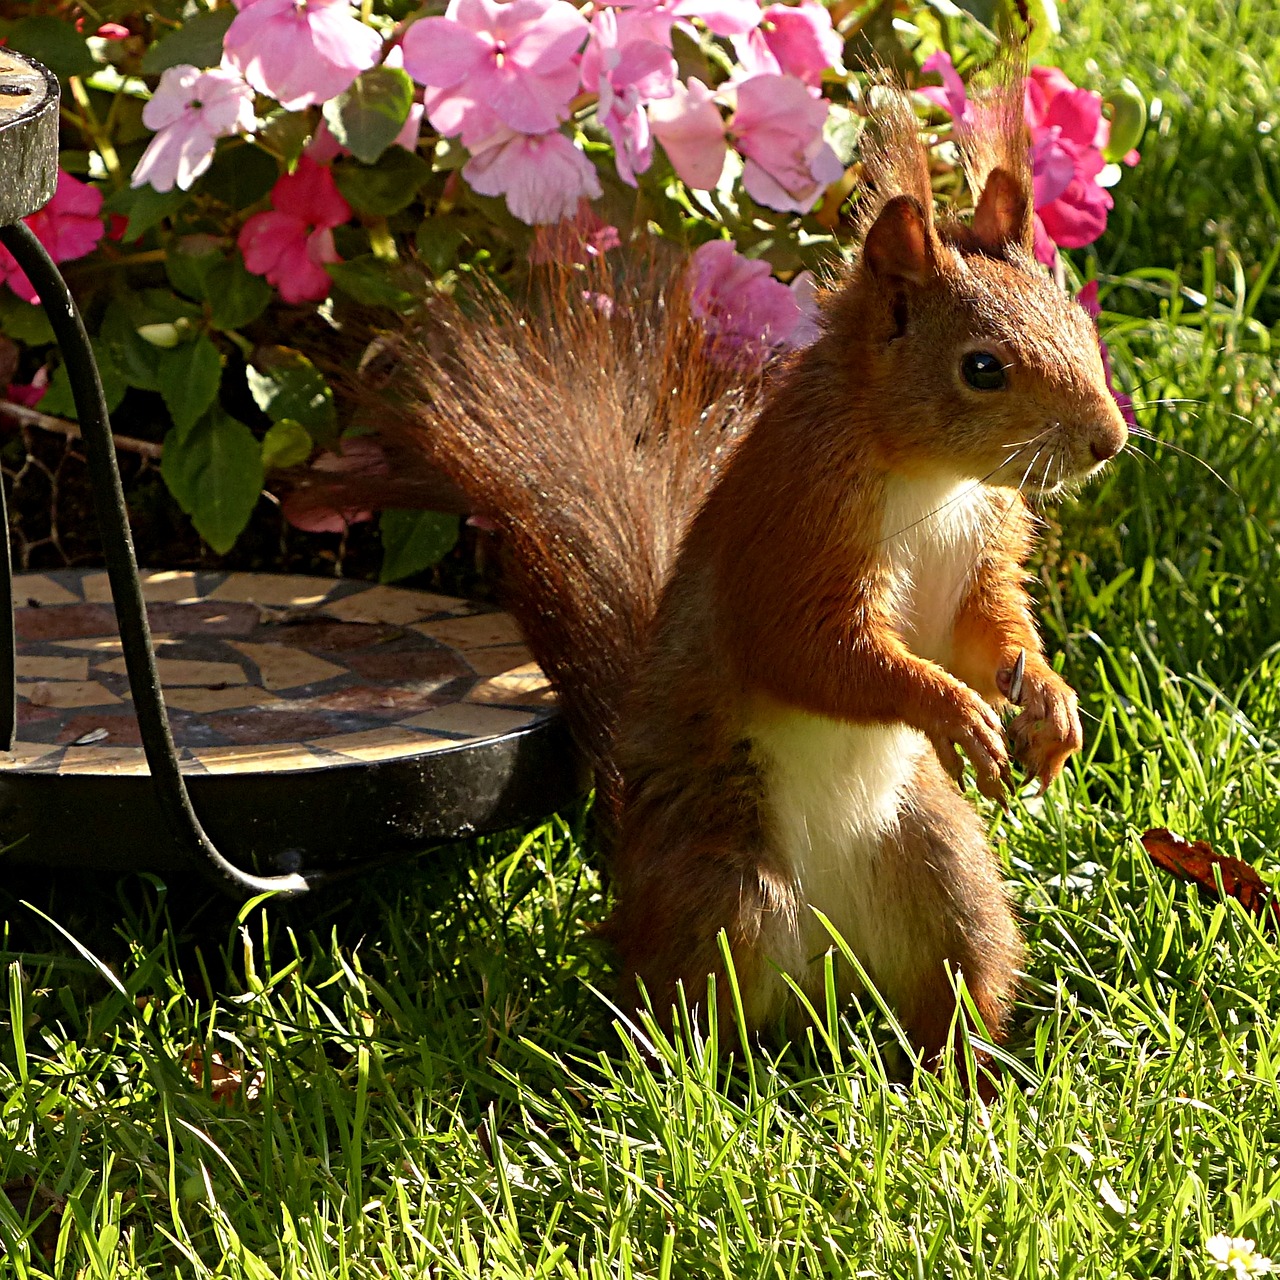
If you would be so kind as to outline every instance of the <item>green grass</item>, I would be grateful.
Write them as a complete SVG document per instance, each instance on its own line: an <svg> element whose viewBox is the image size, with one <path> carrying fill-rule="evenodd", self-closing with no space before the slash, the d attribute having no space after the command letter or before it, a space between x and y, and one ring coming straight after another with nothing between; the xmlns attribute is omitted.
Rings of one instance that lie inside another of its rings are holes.
<svg viewBox="0 0 1280 1280"><path fill-rule="evenodd" d="M646 1056L613 1029L607 953L588 933L606 909L592 852L564 822L451 850L313 904L250 906L239 920L148 879L89 887L13 877L0 903L0 1182L29 1177L60 1199L38 1227L0 1195L0 1277L409 1277L1213 1276L1204 1241L1216 1233L1248 1236L1280 1260L1280 957L1276 939L1234 905L1207 905L1151 868L1135 837L1154 824L1204 838L1280 880L1280 694L1276 378L1269 349L1280 296L1269 271L1280 236L1274 139L1256 126L1277 113L1280 19L1274 6L1216 3L1105 5L1088 0L1068 15L1067 70L1083 76L1089 59L1161 93L1165 107L1139 167L1119 189L1115 225L1096 261L1110 292L1116 361L1139 396L1141 425L1167 444L1138 441L1105 479L1056 511L1038 572L1045 627L1084 697L1090 745L1061 785L992 819L1028 933L1029 965L999 1100L984 1114L948 1076L915 1080L876 1009L823 1010L809 1039L782 1049L715 1052L693 1035L659 1038ZM221 1101L193 1078L192 1059L216 1056L254 1086Z"/></svg>

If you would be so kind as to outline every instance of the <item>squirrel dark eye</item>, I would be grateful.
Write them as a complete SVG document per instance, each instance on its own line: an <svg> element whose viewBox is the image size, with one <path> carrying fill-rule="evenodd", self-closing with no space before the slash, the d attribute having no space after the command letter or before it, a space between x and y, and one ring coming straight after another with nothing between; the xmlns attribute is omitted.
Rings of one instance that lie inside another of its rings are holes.
<svg viewBox="0 0 1280 1280"><path fill-rule="evenodd" d="M1005 367L1002 361L993 353L986 351L975 351L964 355L961 364L961 373L966 383L975 390L984 391L994 391L1003 389L1007 381Z"/></svg>

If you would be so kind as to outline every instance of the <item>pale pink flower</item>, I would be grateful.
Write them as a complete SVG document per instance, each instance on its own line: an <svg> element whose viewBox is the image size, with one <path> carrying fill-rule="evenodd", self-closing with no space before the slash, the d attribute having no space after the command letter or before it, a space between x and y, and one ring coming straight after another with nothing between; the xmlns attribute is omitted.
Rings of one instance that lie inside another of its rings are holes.
<svg viewBox="0 0 1280 1280"><path fill-rule="evenodd" d="M555 129L568 113L568 104L578 87L579 73L575 58L589 31L587 20L566 0L451 0L444 16L422 18L410 27L403 40L405 66L414 79L428 88L448 92L431 94L427 100L429 120L442 133L469 132L467 116L479 106L510 128L535 135Z"/></svg>
<svg viewBox="0 0 1280 1280"><path fill-rule="evenodd" d="M111 41L117 41L127 39L131 34L129 28L118 23L108 22L99 26L95 33L100 38Z"/></svg>
<svg viewBox="0 0 1280 1280"><path fill-rule="evenodd" d="M804 0L798 5L774 4L765 9L760 27L743 36L734 36L732 43L740 62L754 74L792 74L814 90L819 88L825 71L830 68L842 70L843 41L833 28L829 11L819 0Z"/></svg>
<svg viewBox="0 0 1280 1280"><path fill-rule="evenodd" d="M591 36L581 62L582 88L598 95L597 114L614 143L616 168L623 181L635 187L635 175L648 169L652 158L651 126L641 103L673 96L677 64L668 48L647 39L627 40L621 32L616 10L600 9L593 20Z"/></svg>
<svg viewBox="0 0 1280 1280"><path fill-rule="evenodd" d="M574 215L580 198L600 198L602 191L596 170L584 153L560 132L531 135L504 129L472 154L461 175L479 195L504 195L511 214L530 225L551 224Z"/></svg>
<svg viewBox="0 0 1280 1280"><path fill-rule="evenodd" d="M90 254L102 237L104 230L100 215L103 199L102 191L59 170L54 196L44 207L24 220L55 262L71 260ZM0 278L19 297L30 303L37 302L37 294L26 276L8 250L0 246Z"/></svg>
<svg viewBox="0 0 1280 1280"><path fill-rule="evenodd" d="M720 178L728 150L723 119L715 100L715 93L699 80L691 79L684 85L675 81L672 96L649 104L648 115L652 132L662 145L678 177L689 187L706 190L714 189Z"/></svg>
<svg viewBox="0 0 1280 1280"><path fill-rule="evenodd" d="M807 213L827 186L839 180L845 169L833 150L823 139L822 131L829 107L825 100L813 97L801 81L791 76L761 75L746 80L737 87L737 109L730 128L736 148L746 159L742 183L752 199L773 209Z"/></svg>
<svg viewBox="0 0 1280 1280"><path fill-rule="evenodd" d="M159 191L187 190L210 166L218 138L252 129L254 124L253 91L235 71L225 68L204 71L184 63L166 69L142 113L143 124L156 132L136 165L131 178L131 187L149 184Z"/></svg>
<svg viewBox="0 0 1280 1280"><path fill-rule="evenodd" d="M796 275L789 286L799 312L796 326L788 336L786 345L793 348L809 347L821 334L817 282L812 272L805 269Z"/></svg>
<svg viewBox="0 0 1280 1280"><path fill-rule="evenodd" d="M283 300L290 303L317 301L329 295L331 280L323 264L340 260L333 242L332 228L351 219L352 210L335 186L330 170L304 154L293 174L283 175L271 191L272 210L249 217L236 240L248 270L263 276L278 289Z"/></svg>
<svg viewBox="0 0 1280 1280"><path fill-rule="evenodd" d="M790 345L802 327L803 313L798 294L771 276L768 262L749 259L737 252L730 240L713 240L699 247L691 256L687 270L691 312L702 321L715 341L715 350L724 360L746 364L762 361L774 350Z"/></svg>
<svg viewBox="0 0 1280 1280"><path fill-rule="evenodd" d="M377 32L354 17L349 0L235 0L239 12L224 37L224 60L237 69L254 89L276 99L286 110L296 110L337 97L349 87L359 73L375 65L381 53L382 40Z"/></svg>
<svg viewBox="0 0 1280 1280"><path fill-rule="evenodd" d="M715 35L730 36L745 34L759 24L761 16L758 0L617 0L617 7L626 10L635 23L634 32L658 43L670 47L672 26L679 25L692 32L691 18L699 18Z"/></svg>

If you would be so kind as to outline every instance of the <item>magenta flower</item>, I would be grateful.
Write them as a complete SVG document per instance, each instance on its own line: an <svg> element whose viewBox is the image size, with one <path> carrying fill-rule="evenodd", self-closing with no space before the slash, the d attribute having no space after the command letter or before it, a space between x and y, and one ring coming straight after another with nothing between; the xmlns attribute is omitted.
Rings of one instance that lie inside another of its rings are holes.
<svg viewBox="0 0 1280 1280"><path fill-rule="evenodd" d="M1138 426L1131 397L1117 389L1114 383L1108 347L1099 334L1099 348L1108 387L1126 423L1132 428ZM1076 295L1076 300L1097 324L1101 311L1098 295L1098 282L1094 280L1084 285Z"/></svg>
<svg viewBox="0 0 1280 1280"><path fill-rule="evenodd" d="M275 184L271 191L272 211L256 214L246 221L237 239L247 270L265 277L288 303L319 301L329 294L331 280L323 264L340 260L333 242L332 229L352 218L352 210L335 186L330 170L304 154L293 174L285 174Z"/></svg>
<svg viewBox="0 0 1280 1280"><path fill-rule="evenodd" d="M86 255L96 247L105 232L99 213L104 199L101 191L59 170L54 196L44 207L24 220L55 262L69 261ZM19 297L28 302L37 302L37 294L9 251L0 246L0 278Z"/></svg>
<svg viewBox="0 0 1280 1280"><path fill-rule="evenodd" d="M1031 136L1035 218L1035 254L1040 261L1052 266L1058 247L1077 248L1091 243L1103 233L1113 200L1099 181L1106 164L1102 151L1109 139L1110 124L1102 114L1100 94L1077 88L1058 68L1034 67L1025 81L1025 113ZM974 111L948 54L939 51L923 63L922 70L940 73L943 85L921 87L921 94L953 116L959 129L971 126ZM1134 151L1125 161L1136 164L1137 155Z"/></svg>
<svg viewBox="0 0 1280 1280"><path fill-rule="evenodd" d="M826 70L832 68L842 71L843 42L833 27L828 9L818 0L802 0L799 5L775 4L765 8L760 26L746 35L732 37L732 44L748 76L762 74L790 74L817 91Z"/></svg>
<svg viewBox="0 0 1280 1280"><path fill-rule="evenodd" d="M475 150L462 171L462 176L478 194L493 196L504 195L512 215L531 225L556 223L575 214L580 198L600 198L602 191L596 170L584 153L559 131L532 135L502 129L485 147Z"/></svg>
<svg viewBox="0 0 1280 1280"><path fill-rule="evenodd" d="M737 109L730 128L736 148L746 159L742 184L754 200L776 210L808 213L824 189L841 178L845 168L821 135L829 107L825 100L813 97L804 84L793 76L757 75L737 86Z"/></svg>
<svg viewBox="0 0 1280 1280"><path fill-rule="evenodd" d="M621 32L616 10L600 9L593 20L591 37L583 56L580 71L584 90L598 94L597 115L614 142L616 167L621 180L636 187L636 174L646 171L652 160L652 140L649 120L641 106L643 102L670 97L674 92L676 63L668 48L647 39L627 39Z"/></svg>
<svg viewBox="0 0 1280 1280"><path fill-rule="evenodd" d="M481 126L467 120L477 109L511 129L537 135L555 129L568 113L568 105L579 85L579 73L575 58L589 31L588 21L566 0L451 0L444 16L422 18L410 27L403 40L405 69L422 85L445 92L431 94L427 100L428 117L435 128L446 136L459 132L474 139Z"/></svg>
<svg viewBox="0 0 1280 1280"><path fill-rule="evenodd" d="M972 108L969 102L965 85L955 68L950 55L943 51L938 51L925 60L921 67L921 72L940 74L942 86L923 85L917 90L921 95L952 116L958 125L967 125L971 122Z"/></svg>
<svg viewBox="0 0 1280 1280"><path fill-rule="evenodd" d="M705 190L714 189L723 170L728 149L724 122L713 91L699 80L689 79L687 86L675 81L672 96L649 104L648 115L653 134L662 145L678 177L689 187Z"/></svg>
<svg viewBox="0 0 1280 1280"><path fill-rule="evenodd" d="M256 90L276 99L286 110L296 110L337 97L349 87L359 73L375 65L381 53L382 41L377 32L353 17L349 0L234 0L239 11L224 37L224 58Z"/></svg>
<svg viewBox="0 0 1280 1280"><path fill-rule="evenodd" d="M141 113L144 125L156 132L134 169L130 186L137 187L148 183L159 191L186 190L209 168L218 138L249 130L254 126L253 91L237 73L227 68L204 71L184 63L164 70L157 88Z"/></svg>
<svg viewBox="0 0 1280 1280"><path fill-rule="evenodd" d="M34 374L30 383L8 383L6 397L9 402L27 407L35 407L47 392L49 379L47 366L41 366Z"/></svg>
<svg viewBox="0 0 1280 1280"><path fill-rule="evenodd" d="M718 239L702 245L692 254L687 271L691 312L705 323L720 356L735 363L761 362L774 350L791 345L797 336L808 334L800 296L771 276L768 262L751 260L735 251L732 241Z"/></svg>

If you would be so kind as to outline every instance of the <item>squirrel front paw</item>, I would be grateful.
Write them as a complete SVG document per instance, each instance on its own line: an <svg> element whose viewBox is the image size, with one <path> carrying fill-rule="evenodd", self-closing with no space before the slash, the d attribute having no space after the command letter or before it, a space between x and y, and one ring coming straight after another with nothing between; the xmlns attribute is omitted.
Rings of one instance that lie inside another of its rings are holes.
<svg viewBox="0 0 1280 1280"><path fill-rule="evenodd" d="M919 726L928 738L944 767L958 782L963 776L962 750L973 765L977 786L983 795L1003 804L1010 781L1008 756L1002 723L997 712L975 692L957 681L945 689L940 705L936 704L932 715Z"/></svg>
<svg viewBox="0 0 1280 1280"><path fill-rule="evenodd" d="M1039 781L1043 790L1060 775L1067 759L1084 745L1076 692L1041 658L1028 653L1019 691L1012 689L1014 671L1012 667L997 671L997 687L1021 710L1008 726L1015 757Z"/></svg>

